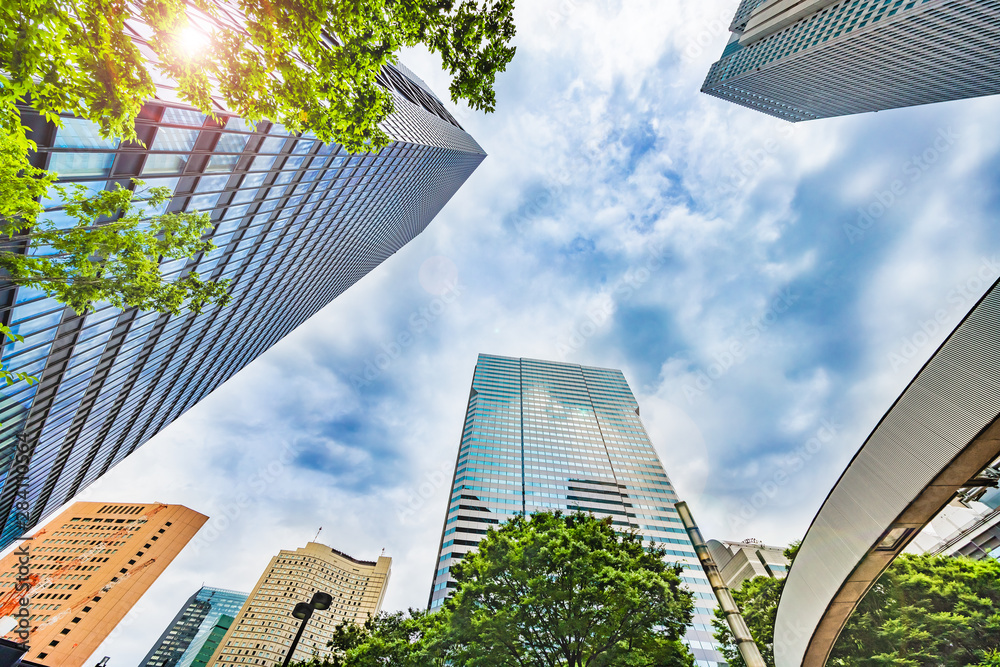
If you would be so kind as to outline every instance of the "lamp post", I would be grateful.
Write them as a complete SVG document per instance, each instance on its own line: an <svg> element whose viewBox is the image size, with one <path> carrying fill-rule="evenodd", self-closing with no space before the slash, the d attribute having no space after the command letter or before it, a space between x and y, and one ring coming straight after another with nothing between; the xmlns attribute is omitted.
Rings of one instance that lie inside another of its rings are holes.
<svg viewBox="0 0 1000 667"><path fill-rule="evenodd" d="M293 654L311 616L314 610L324 610L329 608L332 604L332 596L326 593L320 592L316 592L309 603L301 602L296 604L291 614L293 617L303 620L283 662L282 667L288 667Z"/></svg>

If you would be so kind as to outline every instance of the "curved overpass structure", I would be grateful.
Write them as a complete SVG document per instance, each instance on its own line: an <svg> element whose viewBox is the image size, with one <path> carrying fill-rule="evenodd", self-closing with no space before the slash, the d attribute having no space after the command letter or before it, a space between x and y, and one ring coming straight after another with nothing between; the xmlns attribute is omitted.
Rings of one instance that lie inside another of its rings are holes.
<svg viewBox="0 0 1000 667"><path fill-rule="evenodd" d="M877 425L835 485L810 526L786 580L776 615L774 650L776 667L823 667L847 619L883 571L915 535L948 503L958 489L967 485L1000 454L1000 281L996 282L968 314L916 376Z"/></svg>

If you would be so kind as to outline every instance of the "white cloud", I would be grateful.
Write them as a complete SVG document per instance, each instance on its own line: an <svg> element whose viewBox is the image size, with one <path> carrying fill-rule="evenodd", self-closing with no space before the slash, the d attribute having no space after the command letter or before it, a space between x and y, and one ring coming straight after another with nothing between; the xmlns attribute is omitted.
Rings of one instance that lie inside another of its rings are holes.
<svg viewBox="0 0 1000 667"><path fill-rule="evenodd" d="M565 360L623 369L639 401L644 421L682 497L688 498L706 536L733 539L754 536L778 545L800 537L845 463L935 345L928 343L894 370L886 359L939 306L956 322L964 306L949 302L949 293L1000 248L989 205L996 200L998 140L992 130L1000 105L996 98L792 125L699 94L701 79L727 39L713 21L732 12L732 2L583 2L548 0L518 5L518 59L499 80L497 114L458 113L459 120L491 154L428 230L86 491L83 499L180 502L212 516L198 543L183 552L127 618L127 627L97 650L122 665L137 664L183 601L202 584L248 591L273 553L305 544L322 525L321 541L365 559L386 551L395 560L386 605L390 609L426 604L476 353L559 359L573 331L607 304L619 279L633 285ZM961 140L856 244L842 230L912 156L951 123L961 127ZM421 269L443 258L453 263L460 290L418 332L411 323L439 297L421 287ZM432 55L412 51L404 59L444 98L448 82ZM798 470L790 459L828 424L837 428ZM649 247L665 248L663 263L647 266ZM289 465L273 465L286 446L300 457ZM378 370L366 385L355 386L370 362ZM393 349L400 332L412 333L412 343ZM770 493L777 471L788 478Z"/></svg>

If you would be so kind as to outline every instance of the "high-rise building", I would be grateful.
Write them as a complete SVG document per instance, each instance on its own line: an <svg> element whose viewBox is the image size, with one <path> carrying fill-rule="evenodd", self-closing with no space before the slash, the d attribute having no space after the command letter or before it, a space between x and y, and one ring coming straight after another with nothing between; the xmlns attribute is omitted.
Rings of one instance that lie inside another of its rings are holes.
<svg viewBox="0 0 1000 667"><path fill-rule="evenodd" d="M217 633L217 625L226 618L231 623L247 599L248 594L233 591L208 587L203 587L190 597L140 664L140 667L193 667L204 646L211 645L213 653L218 644L219 636L213 636L213 632Z"/></svg>
<svg viewBox="0 0 1000 667"><path fill-rule="evenodd" d="M994 45L1000 34L1000 5L994 0L807 0L801 3L784 0L742 0L729 30L733 33L719 60L712 65L701 91L792 122L966 98L1000 93L1000 55Z"/></svg>
<svg viewBox="0 0 1000 667"><path fill-rule="evenodd" d="M79 667L86 661L207 520L206 516L180 505L78 502L66 509L0 561L0 615L27 619L27 638L10 631L5 638L16 641L27 639L30 649L24 657L33 662L54 667ZM23 594L16 588L21 581L32 587ZM30 603L22 608L20 597L30 597Z"/></svg>
<svg viewBox="0 0 1000 667"><path fill-rule="evenodd" d="M2 359L10 371L37 375L41 383L20 382L0 390L0 549L41 521L420 233L486 156L417 76L400 66L386 68L379 80L394 93L396 111L382 125L394 141L376 155L347 155L341 147L288 133L282 126L265 121L254 125L221 110L216 120L183 105L168 83L159 84L157 97L144 105L135 128L144 146L101 138L93 122L67 117L59 129L25 106L21 118L39 147L33 163L59 173L61 183L79 184L94 192L136 178L175 193L165 210L210 212L216 249L187 260L170 261L161 267L168 280L192 269L205 278L232 280L230 306L177 316L95 304L97 310L80 317L38 290L0 282L0 321L26 339L4 345ZM61 225L69 220L59 201L48 200L45 217ZM15 510L15 498L27 509Z"/></svg>
<svg viewBox="0 0 1000 667"><path fill-rule="evenodd" d="M453 564L475 548L488 528L519 514L553 510L591 512L600 517L611 516L614 525L639 531L645 541L664 547L669 559L684 566L683 579L695 594L695 617L686 637L701 667L725 661L715 648L711 624L716 599L674 506L678 498L640 419L638 405L621 371L562 363L479 354L475 371L428 605L431 610L439 608L455 584L449 570Z"/></svg>
<svg viewBox="0 0 1000 667"><path fill-rule="evenodd" d="M272 559L228 630L219 643L219 647L208 663L209 667L227 667L255 665L271 665L282 662L302 621L291 616L296 603L309 602L315 592L329 593L334 599L330 609L316 611L310 619L293 656L294 661L306 661L316 654L329 654L327 644L335 628L344 621L361 623L380 611L390 574L392 558L381 556L375 561L363 561L319 543L310 542L303 548L282 551Z"/></svg>
<svg viewBox="0 0 1000 667"><path fill-rule="evenodd" d="M739 542L708 540L707 545L714 561L719 569L725 585L732 590L738 589L744 581L759 576L774 578L785 578L790 561L784 556L784 548L768 546L752 538Z"/></svg>

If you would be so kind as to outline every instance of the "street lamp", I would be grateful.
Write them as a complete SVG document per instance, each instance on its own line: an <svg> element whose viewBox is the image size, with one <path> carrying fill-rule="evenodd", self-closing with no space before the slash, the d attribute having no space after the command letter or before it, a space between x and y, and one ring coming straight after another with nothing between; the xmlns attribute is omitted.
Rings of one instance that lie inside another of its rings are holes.
<svg viewBox="0 0 1000 667"><path fill-rule="evenodd" d="M284 661L281 667L288 667L293 654L311 616L314 610L324 610L329 608L332 604L332 596L326 593L320 592L316 592L309 603L301 602L296 604L291 614L295 618L303 620L300 627L291 645Z"/></svg>

